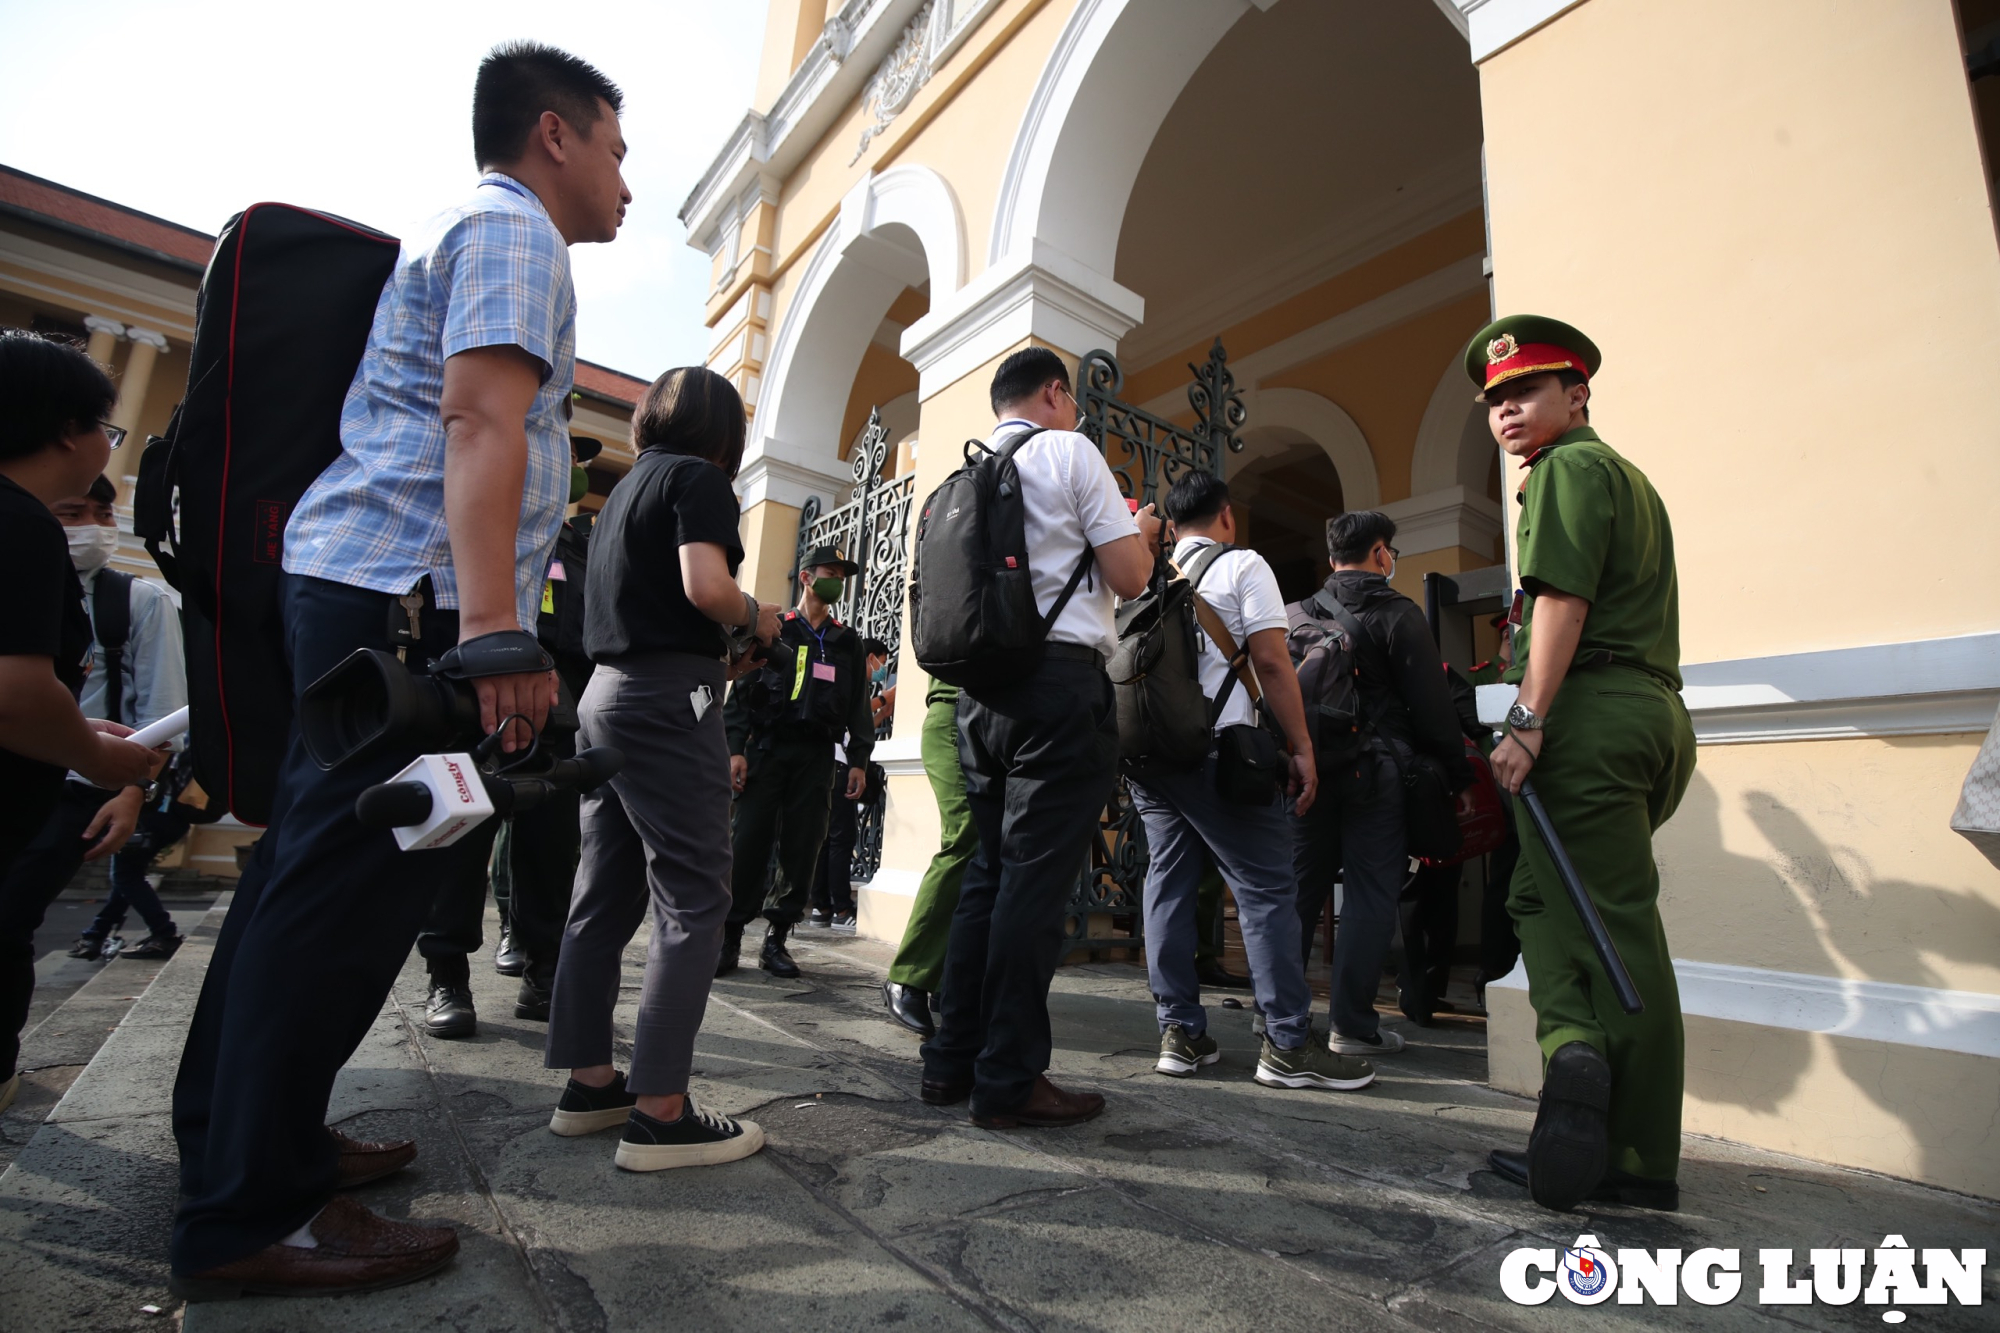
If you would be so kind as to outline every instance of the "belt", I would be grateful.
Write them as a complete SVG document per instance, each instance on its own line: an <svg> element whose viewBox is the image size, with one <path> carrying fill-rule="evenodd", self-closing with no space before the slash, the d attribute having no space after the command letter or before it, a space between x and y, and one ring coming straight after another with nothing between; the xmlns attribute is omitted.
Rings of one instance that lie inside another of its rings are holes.
<svg viewBox="0 0 2000 1333"><path fill-rule="evenodd" d="M1104 664L1103 655L1098 649L1084 645L1058 642L1045 644L1044 654L1047 659L1087 663L1101 669Z"/></svg>

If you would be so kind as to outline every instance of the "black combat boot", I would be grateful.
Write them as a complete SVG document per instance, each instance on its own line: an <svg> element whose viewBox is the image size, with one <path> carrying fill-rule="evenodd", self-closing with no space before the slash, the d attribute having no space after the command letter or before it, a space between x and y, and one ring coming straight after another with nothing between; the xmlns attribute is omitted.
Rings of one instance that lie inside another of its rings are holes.
<svg viewBox="0 0 2000 1333"><path fill-rule="evenodd" d="M777 977L786 979L797 978L800 974L800 970L786 949L785 944L790 928L789 923L771 923L761 951L760 967Z"/></svg>
<svg viewBox="0 0 2000 1333"><path fill-rule="evenodd" d="M725 924L723 940L714 975L718 978L729 975L738 969L744 927L742 923L729 922Z"/></svg>

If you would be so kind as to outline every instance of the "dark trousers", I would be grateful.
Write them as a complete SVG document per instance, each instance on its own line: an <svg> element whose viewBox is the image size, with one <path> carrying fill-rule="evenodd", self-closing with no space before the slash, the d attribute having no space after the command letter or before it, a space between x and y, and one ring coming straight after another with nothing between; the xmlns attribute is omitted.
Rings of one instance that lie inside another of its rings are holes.
<svg viewBox="0 0 2000 1333"><path fill-rule="evenodd" d="M859 802L847 800L844 794L849 768L843 761L835 761L833 768L833 791L827 831L813 886L812 905L814 909L847 915L854 914L855 904L851 875L858 828Z"/></svg>
<svg viewBox="0 0 2000 1333"><path fill-rule="evenodd" d="M60 773L51 771L46 780L27 789L9 793L0 803L0 1072L0 1082L15 1073L20 1034L31 1006L35 982L33 937L62 883L44 894L45 877L17 879L15 874L24 853L44 830L62 794L64 783Z"/></svg>
<svg viewBox="0 0 2000 1333"><path fill-rule="evenodd" d="M754 743L747 753L748 771L743 792L736 797L732 838L732 906L727 920L739 926L761 914L774 926L794 924L804 915L829 821L833 787L828 779L831 742L811 738L778 736L766 746ZM769 880L771 849L776 844L777 880Z"/></svg>
<svg viewBox="0 0 2000 1333"><path fill-rule="evenodd" d="M1399 896L1399 916L1405 952L1399 974L1402 1012L1414 1019L1427 1021L1446 993L1459 925L1459 888L1464 866L1421 867Z"/></svg>
<svg viewBox="0 0 2000 1333"><path fill-rule="evenodd" d="M923 1045L926 1079L953 1084L973 1083L972 1111L1000 1115L1019 1107L1048 1066L1052 1045L1046 998L1062 946L1064 907L1087 863L1089 843L1116 782L1117 738L1112 688L1101 666L1052 656L1016 684L959 697L958 722L969 804L981 848L965 873L947 947L938 1035Z"/></svg>
<svg viewBox="0 0 2000 1333"><path fill-rule="evenodd" d="M1403 793L1395 764L1389 756L1370 751L1362 756L1357 767L1330 775L1323 783L1319 798L1304 817L1292 816L1302 937L1307 950L1337 875L1342 881L1343 893L1332 965L1331 1000L1333 1026L1344 1035L1364 1039L1377 1033L1380 1021L1373 1005L1384 964L1398 924L1397 901L1407 873L1408 859L1403 810Z"/></svg>
<svg viewBox="0 0 2000 1333"><path fill-rule="evenodd" d="M295 726L274 795L272 819L236 890L209 966L186 1042L173 1097L173 1126L180 1153L182 1193L170 1252L175 1273L193 1274L252 1254L305 1224L332 1197L337 1175L337 1149L323 1125L334 1078L370 1028L442 885L454 882L467 862L482 863L491 843L490 823L448 848L402 853L389 832L364 830L354 817L355 799L365 787L387 780L417 756L415 745L325 772L308 756ZM390 596L289 574L284 583L284 633L294 688L303 688L358 647L388 648ZM422 654L440 654L457 639L457 613L429 609L422 617Z"/></svg>
<svg viewBox="0 0 2000 1333"><path fill-rule="evenodd" d="M1503 792L1502 797L1510 812L1509 832L1505 843L1487 858L1485 890L1482 897L1480 954L1482 986L1510 974L1520 955L1520 944L1513 919L1507 908L1510 885L1520 853L1518 829L1514 821L1512 800Z"/></svg>

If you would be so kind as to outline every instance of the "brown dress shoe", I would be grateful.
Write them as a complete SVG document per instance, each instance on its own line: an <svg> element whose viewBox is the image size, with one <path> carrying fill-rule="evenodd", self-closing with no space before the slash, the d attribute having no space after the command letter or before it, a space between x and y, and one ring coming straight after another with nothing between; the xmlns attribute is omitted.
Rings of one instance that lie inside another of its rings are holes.
<svg viewBox="0 0 2000 1333"><path fill-rule="evenodd" d="M245 1295L334 1295L385 1288L416 1280L444 1266L459 1249L456 1233L451 1227L420 1227L384 1219L350 1198L336 1194L310 1225L318 1247L306 1248L275 1243L243 1259L190 1276L173 1275L169 1286L174 1295L189 1301L232 1299Z"/></svg>
<svg viewBox="0 0 2000 1333"><path fill-rule="evenodd" d="M338 1145L340 1152L336 1188L349 1189L381 1179L402 1169L416 1159L417 1149L414 1141L372 1142L358 1141L329 1126L328 1132Z"/></svg>
<svg viewBox="0 0 2000 1333"><path fill-rule="evenodd" d="M972 1114L972 1122L982 1127L995 1129L1021 1127L1063 1127L1087 1121L1100 1113L1105 1105L1105 1097L1096 1093L1071 1093L1058 1088L1043 1075L1038 1076L1026 1101L1010 1112L990 1115Z"/></svg>

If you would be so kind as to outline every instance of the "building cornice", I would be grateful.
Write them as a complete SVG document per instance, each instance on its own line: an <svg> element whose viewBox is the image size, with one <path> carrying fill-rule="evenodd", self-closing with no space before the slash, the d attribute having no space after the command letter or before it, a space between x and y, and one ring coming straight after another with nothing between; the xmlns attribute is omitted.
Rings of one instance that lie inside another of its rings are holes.
<svg viewBox="0 0 2000 1333"><path fill-rule="evenodd" d="M1395 544L1405 556L1458 547L1490 555L1505 522L1501 504L1460 484L1435 491L1376 506L1397 524Z"/></svg>
<svg viewBox="0 0 2000 1333"><path fill-rule="evenodd" d="M1031 336L1076 355L1098 348L1112 349L1143 317L1144 303L1141 297L1057 250L1037 241L1032 255L989 268L908 328L903 335L901 353L920 372L920 395L926 398Z"/></svg>
<svg viewBox="0 0 2000 1333"><path fill-rule="evenodd" d="M1581 4L1584 0L1437 0L1469 42L1471 59L1475 63L1482 62Z"/></svg>
<svg viewBox="0 0 2000 1333"><path fill-rule="evenodd" d="M827 508L842 503L854 484L852 476L844 470L837 474L803 464L786 455L796 452L775 441L766 440L758 457L746 460L733 484L745 510L770 499L799 510L809 497L818 496Z"/></svg>

